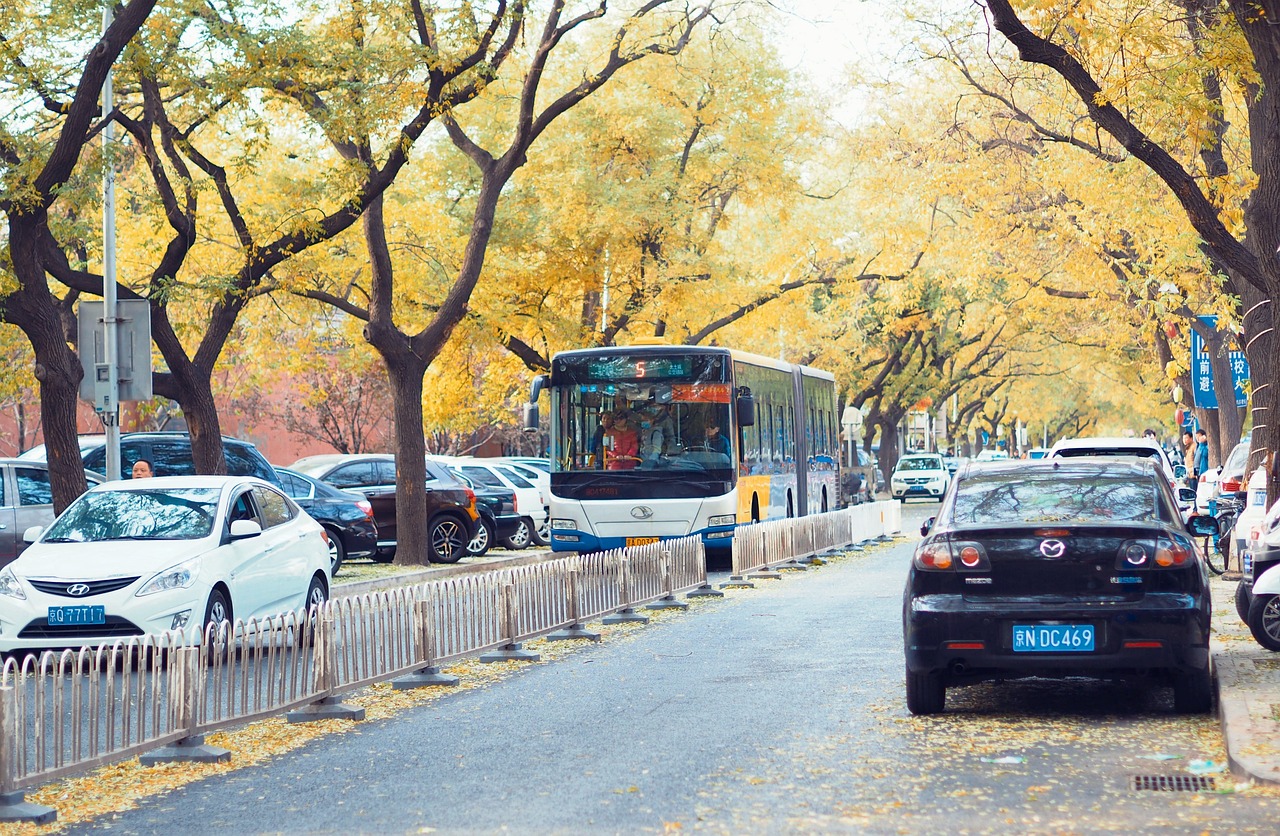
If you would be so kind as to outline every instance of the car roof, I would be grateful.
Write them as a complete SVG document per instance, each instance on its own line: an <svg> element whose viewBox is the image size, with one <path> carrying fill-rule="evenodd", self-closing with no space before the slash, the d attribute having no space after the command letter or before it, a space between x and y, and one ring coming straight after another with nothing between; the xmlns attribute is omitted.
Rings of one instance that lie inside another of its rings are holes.
<svg viewBox="0 0 1280 836"><path fill-rule="evenodd" d="M103 483L91 489L99 492L115 490L148 490L182 488L212 488L221 490L230 485L249 484L279 488L264 480L253 476L225 475L188 475L184 476L166 476L141 479L124 479Z"/></svg>
<svg viewBox="0 0 1280 836"><path fill-rule="evenodd" d="M1164 448L1156 441L1142 437L1080 437L1076 438L1062 439L1054 444L1051 450L1068 449L1093 448L1105 449L1121 447L1143 447L1159 450L1163 452Z"/></svg>
<svg viewBox="0 0 1280 836"><path fill-rule="evenodd" d="M336 453L332 454L320 454L297 459L287 467L294 469L302 467L316 467L328 464L336 464L364 460L394 460L394 454L347 454Z"/></svg>
<svg viewBox="0 0 1280 836"><path fill-rule="evenodd" d="M1139 456L1075 456L1063 458L1018 459L1005 459L983 462L968 462L958 476L976 475L987 476L994 474L1056 472L1071 475L1085 475L1106 472L1125 473L1136 476L1150 476L1155 474L1159 464L1149 457Z"/></svg>

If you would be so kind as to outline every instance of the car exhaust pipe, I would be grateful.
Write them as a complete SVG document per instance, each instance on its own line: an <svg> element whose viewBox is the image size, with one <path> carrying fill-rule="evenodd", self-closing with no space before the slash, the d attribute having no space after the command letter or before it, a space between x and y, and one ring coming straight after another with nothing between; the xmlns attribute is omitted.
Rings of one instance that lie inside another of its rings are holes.
<svg viewBox="0 0 1280 836"><path fill-rule="evenodd" d="M968 666L964 660L954 660L949 664L950 672L954 675L961 675L967 672Z"/></svg>

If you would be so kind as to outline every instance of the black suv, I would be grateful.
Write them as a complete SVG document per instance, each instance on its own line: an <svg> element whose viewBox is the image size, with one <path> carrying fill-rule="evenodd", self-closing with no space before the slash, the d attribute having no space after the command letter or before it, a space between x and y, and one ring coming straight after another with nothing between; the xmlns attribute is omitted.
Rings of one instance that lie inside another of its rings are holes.
<svg viewBox="0 0 1280 836"><path fill-rule="evenodd" d="M377 561L388 562L394 557L396 546L396 474L395 457L390 454L325 454L298 459L290 468L340 489L362 492L372 506L379 536ZM441 465L428 461L426 465L427 479L426 486L428 522L429 560L439 563L454 563L467 554L467 546L475 535L479 517L474 491L456 479Z"/></svg>
<svg viewBox="0 0 1280 836"><path fill-rule="evenodd" d="M196 473L189 434L182 432L138 432L122 434L120 444L122 478L129 478L133 464L141 458L151 462L155 476L169 476L192 475ZM224 436L222 440L228 475L254 476L281 487L281 482L273 467L251 442ZM82 449L84 469L105 474L107 449L105 443Z"/></svg>

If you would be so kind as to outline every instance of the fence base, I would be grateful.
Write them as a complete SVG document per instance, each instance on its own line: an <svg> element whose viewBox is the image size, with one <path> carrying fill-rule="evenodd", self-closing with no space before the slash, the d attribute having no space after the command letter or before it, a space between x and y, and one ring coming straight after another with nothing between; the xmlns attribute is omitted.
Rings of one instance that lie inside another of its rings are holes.
<svg viewBox="0 0 1280 836"><path fill-rule="evenodd" d="M391 681L392 688L396 690L404 690L432 686L457 686L461 680L456 676L442 673L440 668L436 666L429 666L410 674L406 675Z"/></svg>
<svg viewBox="0 0 1280 836"><path fill-rule="evenodd" d="M731 575L728 581L720 585L721 589L743 588L748 589L754 589L756 585L744 576L737 576Z"/></svg>
<svg viewBox="0 0 1280 836"><path fill-rule="evenodd" d="M696 588L685 594L686 598L705 597L724 597L724 593L719 591L704 583L704 585Z"/></svg>
<svg viewBox="0 0 1280 836"><path fill-rule="evenodd" d="M772 580L781 579L781 574L774 569L764 567L757 571L752 572L750 576L754 579L770 579Z"/></svg>
<svg viewBox="0 0 1280 836"><path fill-rule="evenodd" d="M664 597L648 604L645 608L651 610L675 609L684 610L688 609L689 605L684 602L675 600L673 597Z"/></svg>
<svg viewBox="0 0 1280 836"><path fill-rule="evenodd" d="M345 719L355 721L361 721L365 719L365 709L344 704L339 697L326 697L315 703L288 713L286 719L290 724L332 719Z"/></svg>
<svg viewBox="0 0 1280 836"><path fill-rule="evenodd" d="M647 624L650 620L648 617L638 613L633 609L628 607L616 613L607 616L602 619L602 623L607 625L627 623L634 623Z"/></svg>
<svg viewBox="0 0 1280 836"><path fill-rule="evenodd" d="M151 766L163 763L187 762L198 763L219 763L229 761L232 753L224 748L205 744L205 736L201 734L181 739L172 744L140 755L138 760L142 766Z"/></svg>
<svg viewBox="0 0 1280 836"><path fill-rule="evenodd" d="M600 633L588 630L585 626L580 623L575 623L544 637L548 640L556 641L582 639L598 642L602 637Z"/></svg>
<svg viewBox="0 0 1280 836"><path fill-rule="evenodd" d="M47 824L56 821L57 814L55 809L47 806L26 802L24 793L20 791L0 794L0 822L27 822L37 824Z"/></svg>
<svg viewBox="0 0 1280 836"><path fill-rule="evenodd" d="M525 661L532 662L540 660L540 654L522 649L519 644L510 644L481 655L478 660L483 663L494 663L506 661Z"/></svg>

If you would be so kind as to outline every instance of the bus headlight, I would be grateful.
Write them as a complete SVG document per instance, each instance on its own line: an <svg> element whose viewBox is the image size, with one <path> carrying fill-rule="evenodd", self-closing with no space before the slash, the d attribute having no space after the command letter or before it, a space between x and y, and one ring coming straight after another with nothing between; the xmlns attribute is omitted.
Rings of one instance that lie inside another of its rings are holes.
<svg viewBox="0 0 1280 836"><path fill-rule="evenodd" d="M550 525L551 529L570 530L576 528L575 522L570 519L552 519Z"/></svg>
<svg viewBox="0 0 1280 836"><path fill-rule="evenodd" d="M724 526L736 524L736 514L726 514L722 515L711 516L708 521L708 526Z"/></svg>

